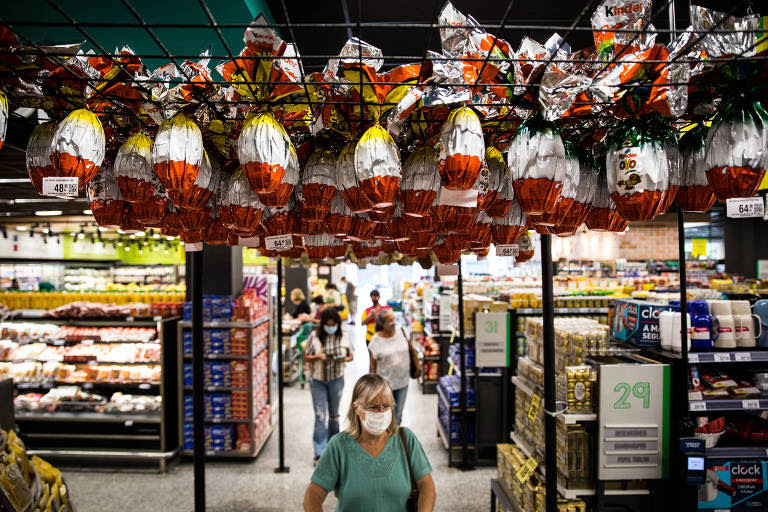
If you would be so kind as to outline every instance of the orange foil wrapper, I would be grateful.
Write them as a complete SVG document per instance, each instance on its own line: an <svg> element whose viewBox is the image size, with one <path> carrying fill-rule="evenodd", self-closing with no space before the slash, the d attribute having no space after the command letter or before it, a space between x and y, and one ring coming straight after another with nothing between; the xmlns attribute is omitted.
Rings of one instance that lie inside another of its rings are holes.
<svg viewBox="0 0 768 512"><path fill-rule="evenodd" d="M136 216L145 227L162 227L164 218L168 211L168 197L164 196L154 195L149 201L138 203L132 203L132 209Z"/></svg>
<svg viewBox="0 0 768 512"><path fill-rule="evenodd" d="M164 236L170 236L174 237L179 235L184 229L178 211L174 208L166 214L161 232Z"/></svg>
<svg viewBox="0 0 768 512"><path fill-rule="evenodd" d="M187 210L179 208L178 212L182 225L186 231L201 231L205 229L211 221L211 217L212 211L210 207L200 210Z"/></svg>
<svg viewBox="0 0 768 512"><path fill-rule="evenodd" d="M442 146L438 162L438 168L443 186L455 190L467 190L473 187L480 173L485 153L485 147L480 120L473 110L467 107L462 107L452 111L442 126L441 139Z"/></svg>
<svg viewBox="0 0 768 512"><path fill-rule="evenodd" d="M551 180L547 178L526 178L513 181L515 196L523 211L530 215L542 214L549 211L554 210L561 193L562 187L562 183Z"/></svg>
<svg viewBox="0 0 768 512"><path fill-rule="evenodd" d="M367 218L360 215L355 215L351 224L350 231L346 234L351 240L358 241L372 240L374 236L375 223Z"/></svg>
<svg viewBox="0 0 768 512"><path fill-rule="evenodd" d="M677 193L677 204L684 212L707 212L714 204L716 197L713 188L709 185L704 186L698 185L685 185L680 187Z"/></svg>
<svg viewBox="0 0 768 512"><path fill-rule="evenodd" d="M99 226L116 229L120 227L122 221L128 206L128 202L118 199L101 199L90 202L89 206L92 211L94 217Z"/></svg>
<svg viewBox="0 0 768 512"><path fill-rule="evenodd" d="M706 172L707 178L717 198L723 202L730 198L751 197L756 193L765 173L765 169L758 169L747 166L737 167L739 166L722 166L710 168Z"/></svg>
<svg viewBox="0 0 768 512"><path fill-rule="evenodd" d="M194 121L182 113L178 113L171 119L161 123L156 136L152 154L153 167L157 176L168 191L180 191L193 186L197 179L203 159L203 147L202 134Z"/></svg>
<svg viewBox="0 0 768 512"><path fill-rule="evenodd" d="M451 233L466 233L474 221L478 213L477 208L445 205L435 205L433 208L434 215L441 223L446 232Z"/></svg>
<svg viewBox="0 0 768 512"><path fill-rule="evenodd" d="M199 243L203 241L203 235L202 231L198 230L184 230L180 235L181 240L186 244L192 244Z"/></svg>
<svg viewBox="0 0 768 512"><path fill-rule="evenodd" d="M224 226L232 230L237 230L241 232L252 232L257 228L263 214L263 210L255 207L231 204L229 205L221 205L219 212Z"/></svg>

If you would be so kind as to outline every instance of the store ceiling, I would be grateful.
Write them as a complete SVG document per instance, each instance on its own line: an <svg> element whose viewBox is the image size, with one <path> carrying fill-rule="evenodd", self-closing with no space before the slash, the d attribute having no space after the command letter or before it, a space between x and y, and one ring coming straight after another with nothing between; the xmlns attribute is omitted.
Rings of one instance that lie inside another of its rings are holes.
<svg viewBox="0 0 768 512"><path fill-rule="evenodd" d="M383 50L386 68L416 60L429 49L440 51L439 31L427 25L435 23L444 1L389 0L385 2L333 1L236 0L217 2L209 0L207 5L218 23L245 24L261 12L276 23L292 23L292 30L284 27L279 31L287 41L295 38L307 72L321 70L330 56L336 55L350 35L356 35ZM162 24L207 24L208 20L199 0L178 0L174 2L158 2L151 0L124 0L120 2L104 2L100 0L28 0L24 2L1 2L0 7L0 22L5 22L35 42L58 43L87 41L84 50L98 49L95 43L109 50L128 44L137 54L149 56L143 60L150 67L167 63L159 47L142 28L99 27L99 23L136 23L128 5L148 22ZM500 25L507 11L505 27L487 29L517 48L524 34L544 42L556 29L575 50L593 43L588 21L598 2L573 2L561 0L544 0L536 2L479 2L468 0L457 0L453 3L460 11L472 15L482 25ZM80 215L88 206L84 198L68 201L40 198L27 180L18 183L0 181L0 223L32 215L39 210L61 210L66 215ZM169 26L155 29L156 35L173 54L192 57L207 49L222 56L226 52L213 28L176 28ZM0 152L0 180L26 180L27 176L24 150L35 119L12 116L9 122L6 144ZM741 14L747 9L747 1L728 2L717 0L700 2L709 7ZM242 46L243 27L220 29L232 52L238 52ZM658 28L668 28L667 6L669 0L655 2L654 25ZM676 7L678 29L688 26L688 2L678 1ZM321 23L344 23L346 19L354 27L320 27ZM82 23L87 36L70 24L72 20ZM420 28L398 26L404 22L423 24ZM365 26L366 23L387 23L389 26ZM42 25L51 22L58 25L53 27Z"/></svg>

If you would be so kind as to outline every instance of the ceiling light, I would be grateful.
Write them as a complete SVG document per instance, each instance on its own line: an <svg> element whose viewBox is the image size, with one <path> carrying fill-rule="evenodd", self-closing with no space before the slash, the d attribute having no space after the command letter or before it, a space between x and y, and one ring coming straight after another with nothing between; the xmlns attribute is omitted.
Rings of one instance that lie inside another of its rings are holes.
<svg viewBox="0 0 768 512"><path fill-rule="evenodd" d="M127 244L125 247L125 251L127 252L130 251L130 248Z"/></svg>
<svg viewBox="0 0 768 512"><path fill-rule="evenodd" d="M81 240L85 238L85 236L83 232L81 232L77 234L77 238Z"/></svg>
<svg viewBox="0 0 768 512"><path fill-rule="evenodd" d="M83 214L86 215L92 215L93 213L91 209L85 209L87 210L83 210Z"/></svg>
<svg viewBox="0 0 768 512"><path fill-rule="evenodd" d="M117 233L120 234L125 234L126 232L121 229L117 229Z"/></svg>
<svg viewBox="0 0 768 512"><path fill-rule="evenodd" d="M5 179L0 179L0 184L22 183L30 183L30 179L28 178L3 178Z"/></svg>
<svg viewBox="0 0 768 512"><path fill-rule="evenodd" d="M167 236L166 239L166 240L171 241L175 240L173 239L175 238L171 236Z"/></svg>
<svg viewBox="0 0 768 512"><path fill-rule="evenodd" d="M143 231L138 231L140 232L135 232L136 236L141 237L145 236L146 233Z"/></svg>
<svg viewBox="0 0 768 512"><path fill-rule="evenodd" d="M49 234L50 233L50 229L46 227L47 228L43 228L42 232L45 234Z"/></svg>
<svg viewBox="0 0 768 512"><path fill-rule="evenodd" d="M117 244L117 246L123 246L123 242L122 241L118 241Z"/></svg>
<svg viewBox="0 0 768 512"><path fill-rule="evenodd" d="M100 226L98 227L98 231L103 232L108 231L108 228Z"/></svg>
<svg viewBox="0 0 768 512"><path fill-rule="evenodd" d="M132 240L136 239L136 234L130 234L129 238Z"/></svg>
<svg viewBox="0 0 768 512"><path fill-rule="evenodd" d="M169 250L167 248L165 251L164 249L164 254L167 255L169 254Z"/></svg>
<svg viewBox="0 0 768 512"><path fill-rule="evenodd" d="M59 210L41 210L33 212L38 216L58 216L63 214L63 211Z"/></svg>
<svg viewBox="0 0 768 512"><path fill-rule="evenodd" d="M153 236L154 239L160 239L161 237L162 236L158 233L154 233Z"/></svg>
<svg viewBox="0 0 768 512"><path fill-rule="evenodd" d="M27 231L29 228L26 226L17 226L16 229L18 231Z"/></svg>

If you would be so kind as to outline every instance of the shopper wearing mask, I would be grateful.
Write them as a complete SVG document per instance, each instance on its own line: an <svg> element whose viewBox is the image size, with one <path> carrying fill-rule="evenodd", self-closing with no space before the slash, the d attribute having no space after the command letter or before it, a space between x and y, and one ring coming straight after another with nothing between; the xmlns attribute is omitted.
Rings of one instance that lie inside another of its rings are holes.
<svg viewBox="0 0 768 512"><path fill-rule="evenodd" d="M315 423L313 436L314 458L316 464L329 439L339 431L339 404L344 384L344 363L353 360L353 349L347 337L342 331L340 318L336 309L330 308L322 312L319 326L312 334L307 342L304 360L310 364L310 387L315 415Z"/></svg>
<svg viewBox="0 0 768 512"><path fill-rule="evenodd" d="M431 475L432 469L419 441L410 429L398 427L393 414L394 399L390 387L381 376L368 374L359 379L354 388L351 405L348 414L349 427L343 432L333 437L319 461L304 496L304 511L309 512L319 512L323 510L323 504L329 492L334 491L338 500L336 511L399 512L414 510L421 512L433 512L436 499L436 490ZM418 496L411 498L412 491L417 491Z"/></svg>
<svg viewBox="0 0 768 512"><path fill-rule="evenodd" d="M377 320L381 327L372 338L368 346L370 357L370 372L379 374L386 380L393 391L396 406L395 413L397 423L400 425L410 379L410 365L411 359L409 343L402 331L397 329L395 316L392 310L388 309L380 312Z"/></svg>
<svg viewBox="0 0 768 512"><path fill-rule="evenodd" d="M376 331L377 314L384 309L388 309L388 306L382 306L379 304L380 296L379 291L374 289L370 293L370 297L372 302L372 306L364 310L362 317L362 325L366 327L366 344L369 344Z"/></svg>

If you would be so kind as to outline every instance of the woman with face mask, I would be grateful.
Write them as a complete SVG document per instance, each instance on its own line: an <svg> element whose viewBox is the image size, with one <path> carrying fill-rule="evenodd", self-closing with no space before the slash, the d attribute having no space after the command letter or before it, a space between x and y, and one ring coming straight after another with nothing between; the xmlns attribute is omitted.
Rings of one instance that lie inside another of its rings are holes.
<svg viewBox="0 0 768 512"><path fill-rule="evenodd" d="M436 499L436 491L431 475L432 469L419 441L410 429L398 428L393 415L394 400L391 389L382 377L374 374L362 376L355 385L348 415L349 428L332 438L318 463L304 496L304 510L308 512L320 512L328 493L334 491L338 500L336 511L399 512L414 510L421 512L433 512ZM419 496L410 496L414 490Z"/></svg>
<svg viewBox="0 0 768 512"><path fill-rule="evenodd" d="M394 399L396 404L395 417L398 424L402 423L402 416L410 379L410 354L409 343L402 331L397 329L395 313L390 309L380 311L376 321L381 327L372 338L368 347L370 356L370 372L381 375L387 382L393 391Z"/></svg>
<svg viewBox="0 0 768 512"><path fill-rule="evenodd" d="M310 387L315 415L315 423L313 436L314 462L317 463L329 439L339 431L339 404L344 383L344 363L353 360L353 349L346 335L342 332L341 319L336 309L325 309L321 314L320 325L312 334L307 342L304 359L310 366Z"/></svg>

